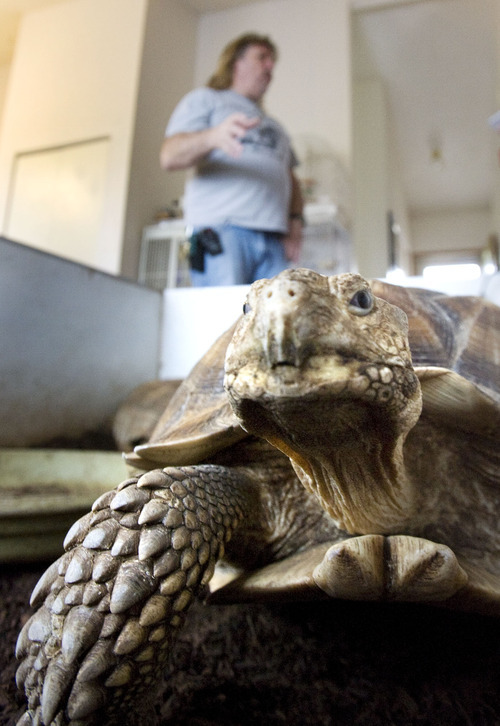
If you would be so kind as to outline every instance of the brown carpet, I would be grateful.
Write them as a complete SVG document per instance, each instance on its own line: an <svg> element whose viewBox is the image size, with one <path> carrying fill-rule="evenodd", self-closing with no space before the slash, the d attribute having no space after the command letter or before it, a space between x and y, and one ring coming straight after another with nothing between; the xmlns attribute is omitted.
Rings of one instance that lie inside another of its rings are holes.
<svg viewBox="0 0 500 726"><path fill-rule="evenodd" d="M170 726L281 726L500 726L500 624L498 620L412 605L391 606L331 601L322 604L193 606L175 650L157 708L159 723ZM44 567L3 568L0 578L0 724L13 725L22 712L22 697L16 692L14 681L15 663L13 653L17 633L29 612L27 604L30 592Z"/></svg>

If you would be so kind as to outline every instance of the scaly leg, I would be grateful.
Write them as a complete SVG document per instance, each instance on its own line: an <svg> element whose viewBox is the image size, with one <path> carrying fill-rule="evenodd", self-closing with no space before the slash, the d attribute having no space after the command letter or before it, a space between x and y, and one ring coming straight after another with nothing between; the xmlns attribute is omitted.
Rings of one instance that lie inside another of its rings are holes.
<svg viewBox="0 0 500 726"><path fill-rule="evenodd" d="M33 592L31 604L39 608L20 633L16 654L22 660L17 673L18 686L26 691L28 708L18 726L52 726L124 723L133 724L143 699L152 699L176 633L183 623L188 606L199 591L210 579L217 561L224 554L224 546L248 509L249 484L225 467L207 465L151 471L125 482L96 501L91 512L74 524L65 540L66 553L46 571Z"/></svg>

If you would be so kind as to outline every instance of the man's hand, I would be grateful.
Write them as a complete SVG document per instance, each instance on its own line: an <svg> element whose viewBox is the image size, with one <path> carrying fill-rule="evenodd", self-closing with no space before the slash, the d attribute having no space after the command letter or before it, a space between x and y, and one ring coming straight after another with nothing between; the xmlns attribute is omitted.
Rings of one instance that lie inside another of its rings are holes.
<svg viewBox="0 0 500 726"><path fill-rule="evenodd" d="M248 118L243 112L235 112L227 117L218 125L210 129L213 140L212 142L213 148L219 148L233 158L237 158L241 155L243 148L241 140L249 129L256 127L260 122L259 117Z"/></svg>
<svg viewBox="0 0 500 726"><path fill-rule="evenodd" d="M288 234L283 238L282 242L287 260L297 265L299 262L302 245L302 222L299 218L290 220Z"/></svg>

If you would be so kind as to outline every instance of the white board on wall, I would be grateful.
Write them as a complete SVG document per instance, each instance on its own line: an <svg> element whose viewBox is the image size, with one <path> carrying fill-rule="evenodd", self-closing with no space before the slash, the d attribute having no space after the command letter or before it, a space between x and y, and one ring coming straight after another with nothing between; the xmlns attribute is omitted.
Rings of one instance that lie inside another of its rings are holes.
<svg viewBox="0 0 500 726"><path fill-rule="evenodd" d="M15 160L7 213L6 235L11 239L89 266L99 268L99 234L104 206L110 138L98 138L67 145L18 154Z"/></svg>

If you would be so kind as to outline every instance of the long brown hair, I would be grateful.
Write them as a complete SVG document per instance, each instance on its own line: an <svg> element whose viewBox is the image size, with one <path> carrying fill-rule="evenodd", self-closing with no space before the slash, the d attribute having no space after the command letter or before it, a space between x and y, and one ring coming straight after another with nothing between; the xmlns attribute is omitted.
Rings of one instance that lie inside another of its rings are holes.
<svg viewBox="0 0 500 726"><path fill-rule="evenodd" d="M247 33L237 38L228 44L223 50L219 58L215 72L209 79L207 83L208 87L218 90L224 90L229 88L232 84L233 69L236 60L243 55L249 46L256 45L262 45L267 47L277 59L277 51L276 47L269 37L253 33Z"/></svg>

